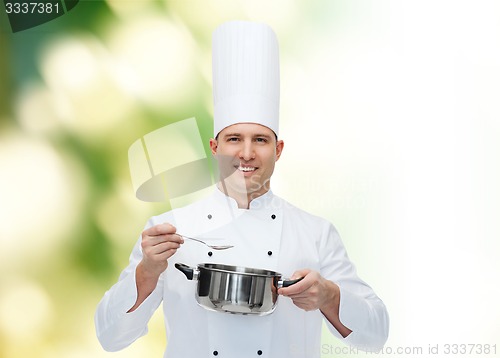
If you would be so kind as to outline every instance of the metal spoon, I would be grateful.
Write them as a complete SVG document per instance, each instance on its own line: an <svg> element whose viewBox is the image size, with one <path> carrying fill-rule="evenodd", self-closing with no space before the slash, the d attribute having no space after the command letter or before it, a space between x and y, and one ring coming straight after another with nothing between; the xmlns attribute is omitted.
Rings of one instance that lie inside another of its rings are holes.
<svg viewBox="0 0 500 358"><path fill-rule="evenodd" d="M199 239L194 238L186 236L182 234L178 233L175 233L178 235L186 239L192 240L201 243L214 250L223 250L231 248L235 247L234 246L230 245L211 245Z"/></svg>

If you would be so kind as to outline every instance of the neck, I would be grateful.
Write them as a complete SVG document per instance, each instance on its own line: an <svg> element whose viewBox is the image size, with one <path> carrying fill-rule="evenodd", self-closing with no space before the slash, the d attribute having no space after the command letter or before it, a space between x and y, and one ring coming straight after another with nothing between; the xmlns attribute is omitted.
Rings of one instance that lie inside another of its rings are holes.
<svg viewBox="0 0 500 358"><path fill-rule="evenodd" d="M218 189L228 196L232 198L237 202L238 208L243 209L249 209L250 202L255 199L263 195L268 192L270 188L269 184L260 188L258 191L248 192L242 192L237 190L233 190L232 188L225 184L224 180L220 180L217 184Z"/></svg>

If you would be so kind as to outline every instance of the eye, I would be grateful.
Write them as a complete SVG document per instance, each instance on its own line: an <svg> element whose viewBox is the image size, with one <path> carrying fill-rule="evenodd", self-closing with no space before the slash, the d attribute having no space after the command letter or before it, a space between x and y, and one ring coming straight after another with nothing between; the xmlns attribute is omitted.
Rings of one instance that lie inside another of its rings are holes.
<svg viewBox="0 0 500 358"><path fill-rule="evenodd" d="M229 142L234 142L239 141L239 137L228 137L227 140Z"/></svg>
<svg viewBox="0 0 500 358"><path fill-rule="evenodd" d="M268 142L267 138L262 137L258 137L254 140L257 142L262 143L266 143Z"/></svg>

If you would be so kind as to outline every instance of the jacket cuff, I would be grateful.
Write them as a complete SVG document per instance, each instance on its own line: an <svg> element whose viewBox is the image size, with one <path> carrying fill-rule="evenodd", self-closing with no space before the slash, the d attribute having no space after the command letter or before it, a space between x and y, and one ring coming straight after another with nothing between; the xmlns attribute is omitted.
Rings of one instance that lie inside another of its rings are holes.
<svg viewBox="0 0 500 358"><path fill-rule="evenodd" d="M342 323L347 327L354 332L359 332L364 330L366 326L367 318L369 315L369 308L364 298L350 292L339 285L340 291L340 295L339 318Z"/></svg>
<svg viewBox="0 0 500 358"><path fill-rule="evenodd" d="M343 337L331 323L326 318L325 321L330 332L345 343L348 344L357 336L358 332L363 332L366 325L366 319L369 313L367 305L364 299L356 295L345 289L340 285L338 285L340 290L339 318L341 323L352 331L347 337Z"/></svg>
<svg viewBox="0 0 500 358"><path fill-rule="evenodd" d="M132 312L126 312L133 307L137 299L137 292L136 275L135 270L128 274L124 279L120 281L115 291L111 300L111 305L116 308L117 314L122 318L126 317L131 318L137 316L148 315L153 313L159 305L156 303L162 299L162 291L159 283L157 286L145 300Z"/></svg>
<svg viewBox="0 0 500 358"><path fill-rule="evenodd" d="M118 315L122 316L126 314L129 309L133 307L137 299L137 291L135 269L117 283L116 287L110 300L111 307L115 307L115 311Z"/></svg>
<svg viewBox="0 0 500 358"><path fill-rule="evenodd" d="M99 317L103 312L99 310L96 313L96 326L97 334L101 343L105 350L110 351L117 351L129 345L138 338L146 334L148 330L147 323L155 311L162 299L162 285L159 283L155 289L134 312L127 313L133 306L137 299L137 289L135 275L135 270L122 276L112 289L106 293L108 302L106 314L107 318Z"/></svg>
<svg viewBox="0 0 500 358"><path fill-rule="evenodd" d="M371 305L363 297L355 294L343 288L339 284L340 292L340 297L339 316L340 322L352 331L348 336L344 338L340 334L330 322L325 319L327 326L333 335L340 339L344 343L364 351L371 352L378 352L383 346L387 337L381 330L386 326L382 323L379 324L375 323L370 324L370 320L377 319L373 317Z"/></svg>

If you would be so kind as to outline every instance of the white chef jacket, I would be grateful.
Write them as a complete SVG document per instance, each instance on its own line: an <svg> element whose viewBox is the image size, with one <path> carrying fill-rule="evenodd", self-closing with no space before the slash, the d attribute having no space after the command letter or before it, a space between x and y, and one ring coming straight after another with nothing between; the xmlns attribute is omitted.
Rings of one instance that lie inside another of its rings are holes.
<svg viewBox="0 0 500 358"><path fill-rule="evenodd" d="M183 235L204 238L210 243L235 245L232 249L221 251L212 250L201 244L187 240L169 260L169 267L161 274L156 288L134 312L126 313L135 303L137 296L135 270L142 257L140 238L133 249L128 267L121 273L119 280L104 296L97 308L95 322L98 338L105 350L114 351L124 348L146 333L149 320L162 301L167 337L167 346L164 357L173 358L227 357L231 358L262 357L284 358L295 357L320 358L322 319L324 319L331 333L347 344L363 349L374 350L382 348L388 336L388 314L383 303L369 286L358 277L335 228L328 221L305 212L276 196L271 191L251 201L249 209L239 209L235 200L216 189L211 196L195 203L151 218L145 228L167 222L173 224ZM173 266L178 262L193 266L203 263L215 263L242 266L276 271L289 278L296 270L306 268L314 270L340 287L340 321L353 332L344 339L318 310L307 312L295 306L289 298L280 296L274 312L265 316L243 315L210 311L198 305L195 298L196 281L189 280Z"/></svg>

